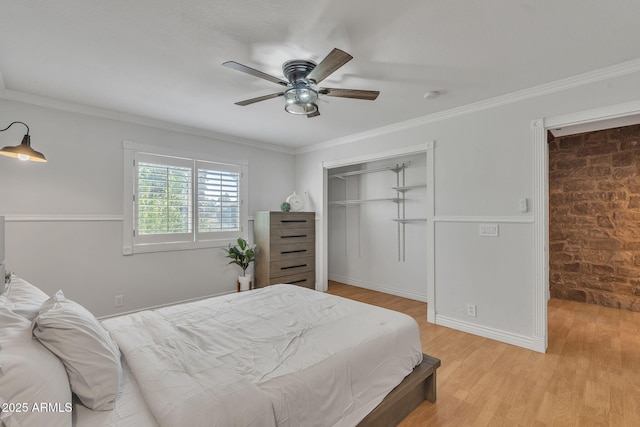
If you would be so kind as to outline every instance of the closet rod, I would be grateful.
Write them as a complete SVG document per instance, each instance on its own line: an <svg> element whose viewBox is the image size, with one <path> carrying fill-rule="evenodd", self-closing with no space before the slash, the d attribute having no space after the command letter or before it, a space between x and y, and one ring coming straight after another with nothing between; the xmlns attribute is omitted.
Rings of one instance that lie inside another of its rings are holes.
<svg viewBox="0 0 640 427"><path fill-rule="evenodd" d="M387 166L376 168L366 169L347 172L341 173L333 174L328 177L332 178L344 178L344 177L360 175L370 173L385 171L392 171L397 173L405 168L410 166L411 162L405 162L401 166L395 165L391 166Z"/></svg>

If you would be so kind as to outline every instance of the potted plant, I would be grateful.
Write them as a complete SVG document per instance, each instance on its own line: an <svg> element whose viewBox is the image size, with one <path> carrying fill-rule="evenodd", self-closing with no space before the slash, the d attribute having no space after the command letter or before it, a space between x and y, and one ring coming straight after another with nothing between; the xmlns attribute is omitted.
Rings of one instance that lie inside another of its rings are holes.
<svg viewBox="0 0 640 427"><path fill-rule="evenodd" d="M236 264L242 268L242 275L238 279L238 291L251 289L251 275L246 275L246 270L255 259L255 252L256 244L249 245L247 241L241 237L238 237L236 246L229 245L225 250L227 254L226 257L231 259L227 265L232 264Z"/></svg>

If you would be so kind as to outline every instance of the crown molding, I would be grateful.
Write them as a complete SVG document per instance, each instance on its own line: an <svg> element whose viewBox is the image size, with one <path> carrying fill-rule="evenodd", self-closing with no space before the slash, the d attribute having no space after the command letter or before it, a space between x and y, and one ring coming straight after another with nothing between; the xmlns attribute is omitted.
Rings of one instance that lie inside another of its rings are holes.
<svg viewBox="0 0 640 427"><path fill-rule="evenodd" d="M295 150L295 154L317 151L400 131L426 124L444 120L521 101L528 99L558 92L608 79L622 76L640 71L640 58L611 66L529 88L443 111L355 134L315 144Z"/></svg>
<svg viewBox="0 0 640 427"><path fill-rule="evenodd" d="M213 139L219 141L237 144L293 155L295 154L295 150L285 147L253 140L241 138L226 134L222 134L197 128L126 113L64 101L56 99L13 90L5 88L0 73L0 99L19 102L32 105L80 114L109 119L165 130L178 132Z"/></svg>
<svg viewBox="0 0 640 427"><path fill-rule="evenodd" d="M295 149L219 133L136 115L79 104L8 89L7 90L0 72L0 99L10 100L43 107L121 121L223 141L293 155L322 150L408 129L426 124L453 118L540 96L550 94L616 77L622 76L640 71L640 58L574 76L458 107L363 132L342 137Z"/></svg>
<svg viewBox="0 0 640 427"><path fill-rule="evenodd" d="M538 127L544 127L547 129L551 129L559 127L568 127L584 125L596 122L616 120L640 115L640 101L632 101L624 103L617 104L580 112L571 113L532 121L532 126L539 121Z"/></svg>

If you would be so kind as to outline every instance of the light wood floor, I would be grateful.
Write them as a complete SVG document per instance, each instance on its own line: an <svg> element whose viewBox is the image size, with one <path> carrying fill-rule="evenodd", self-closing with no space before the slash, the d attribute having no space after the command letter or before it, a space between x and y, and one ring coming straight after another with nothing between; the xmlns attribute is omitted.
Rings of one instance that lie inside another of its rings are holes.
<svg viewBox="0 0 640 427"><path fill-rule="evenodd" d="M334 294L403 312L415 318L420 327L423 352L441 359L442 365L438 372L437 382L438 398L435 404L424 402L399 425L403 427L427 426L640 426L640 313L554 299L549 302L549 347L546 354L539 353L435 325L426 322L426 304L407 299L330 281L328 292Z"/></svg>

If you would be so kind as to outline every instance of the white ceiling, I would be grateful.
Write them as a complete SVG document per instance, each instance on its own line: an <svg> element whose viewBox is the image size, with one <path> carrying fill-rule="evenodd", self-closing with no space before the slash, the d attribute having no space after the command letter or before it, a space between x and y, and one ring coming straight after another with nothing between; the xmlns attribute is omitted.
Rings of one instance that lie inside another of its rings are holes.
<svg viewBox="0 0 640 427"><path fill-rule="evenodd" d="M311 1L275 0L5 0L0 15L0 97L42 97L155 119L204 131L274 144L294 149L412 119L640 58L640 2L635 0L321 0ZM375 101L323 97L319 105L322 116L310 119L285 113L282 97L243 107L233 102L280 91L278 85L220 66L224 61L233 60L281 78L281 64L290 59L310 59L318 62L336 46L355 57L321 84L327 87L381 90L381 96ZM428 101L424 96L427 91L441 91L440 97Z"/></svg>

